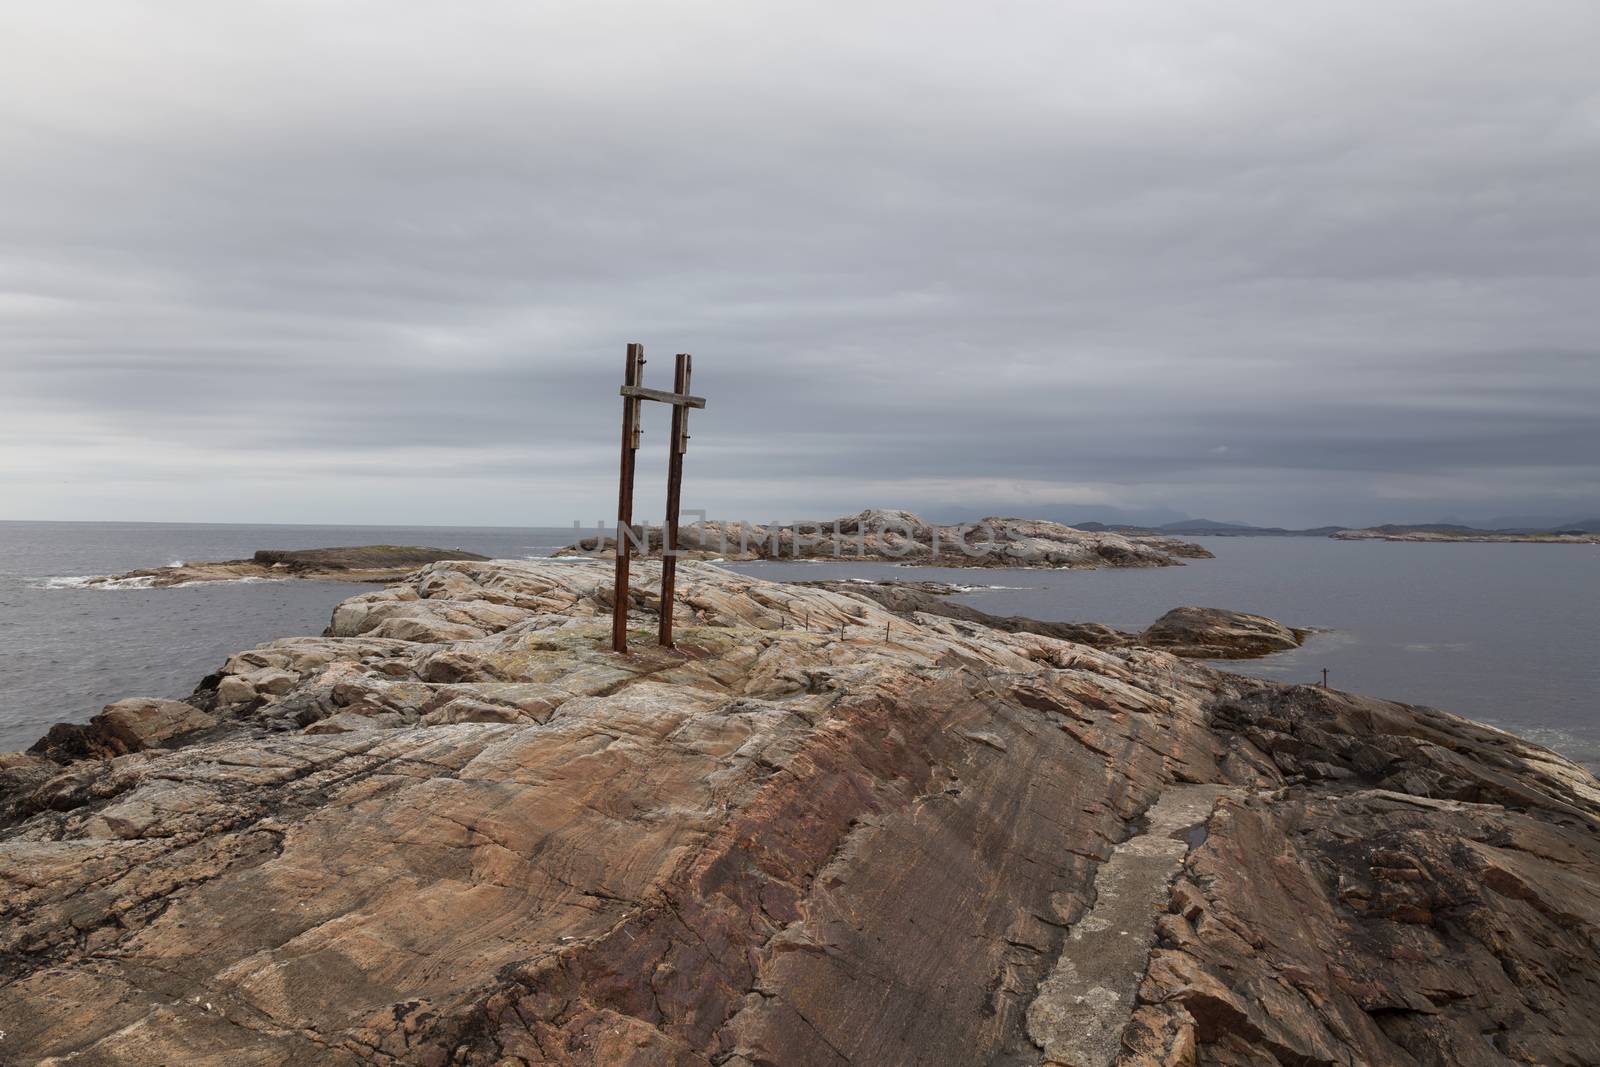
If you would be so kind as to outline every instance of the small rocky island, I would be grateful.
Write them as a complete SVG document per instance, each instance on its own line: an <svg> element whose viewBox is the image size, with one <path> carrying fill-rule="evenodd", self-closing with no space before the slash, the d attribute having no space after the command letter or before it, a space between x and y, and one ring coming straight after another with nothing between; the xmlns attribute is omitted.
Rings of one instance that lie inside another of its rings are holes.
<svg viewBox="0 0 1600 1067"><path fill-rule="evenodd" d="M367 546L289 550L258 550L251 559L208 562L189 562L87 579L84 585L114 588L167 588L199 582L292 579L359 582L386 582L400 579L424 564L448 560L487 560L485 556L460 550L409 546L375 545Z"/></svg>
<svg viewBox="0 0 1600 1067"><path fill-rule="evenodd" d="M658 564L641 562L629 604L636 651L609 651L611 567L598 561L434 562L392 587L346 599L323 636L285 638L233 656L186 701L122 700L77 733L0 762L0 1060L14 1064L557 1065L568 1067L1112 1067L1441 1067L1600 1063L1600 782L1545 748L1445 713L1335 691L1231 675L1154 649L1081 641L882 603L866 592L767 582L689 561L677 573L677 651L649 645L661 605Z"/></svg>
<svg viewBox="0 0 1600 1067"><path fill-rule="evenodd" d="M1047 520L989 517L970 524L936 525L904 510L870 509L855 515L824 521L764 526L738 522L706 521L683 525L678 536L679 553L689 559L763 560L804 559L856 560L953 567L1045 567L1050 568L1151 567L1182 565L1183 558L1213 558L1204 547L1172 537L1087 531ZM615 548L613 537L590 537L558 550L556 555L605 554ZM636 539L648 555L659 555L664 541L661 527L646 527Z"/></svg>

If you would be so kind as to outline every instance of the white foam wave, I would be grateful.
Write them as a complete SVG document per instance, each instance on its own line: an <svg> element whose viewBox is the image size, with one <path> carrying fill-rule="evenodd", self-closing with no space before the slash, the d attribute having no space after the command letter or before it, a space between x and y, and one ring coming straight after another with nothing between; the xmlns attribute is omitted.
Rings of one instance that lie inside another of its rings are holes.
<svg viewBox="0 0 1600 1067"><path fill-rule="evenodd" d="M77 589L84 588L113 590L118 589L138 589L151 588L155 578L147 576L120 579L102 575L86 575L84 576L60 576L47 578L42 581L42 588L51 589Z"/></svg>
<svg viewBox="0 0 1600 1067"><path fill-rule="evenodd" d="M205 579L176 583L166 588L188 588L198 586L203 586L237 584L255 584L287 582L294 579L257 576L247 576L238 578L224 579Z"/></svg>
<svg viewBox="0 0 1600 1067"><path fill-rule="evenodd" d="M123 578L100 575L60 576L46 578L36 583L36 587L47 589L85 589L113 591L150 589L155 588L156 577L151 575ZM245 576L240 578L189 581L163 586L172 589L214 585L275 583L293 580L288 578Z"/></svg>

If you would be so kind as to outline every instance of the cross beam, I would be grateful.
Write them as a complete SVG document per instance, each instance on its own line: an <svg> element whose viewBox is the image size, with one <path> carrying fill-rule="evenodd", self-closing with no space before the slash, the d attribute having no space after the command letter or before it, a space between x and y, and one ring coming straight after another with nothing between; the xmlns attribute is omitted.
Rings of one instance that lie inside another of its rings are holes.
<svg viewBox="0 0 1600 1067"><path fill-rule="evenodd" d="M628 344L624 382L619 392L624 402L617 534L615 552L615 577L612 642L614 651L627 652L627 621L632 530L632 505L635 457L640 441L640 404L644 399L669 404L673 409L669 461L666 514L663 531L662 584L658 643L663 647L673 648L672 618L683 460L689 438L687 431L688 411L705 408L706 399L689 394L693 358L685 352L677 355L673 392L643 387L643 345Z"/></svg>
<svg viewBox="0 0 1600 1067"><path fill-rule="evenodd" d="M618 391L624 397L656 401L690 408L703 409L706 405L705 398L689 395L679 391L672 392L647 388L639 386L625 386ZM680 354L680 359L686 354Z"/></svg>

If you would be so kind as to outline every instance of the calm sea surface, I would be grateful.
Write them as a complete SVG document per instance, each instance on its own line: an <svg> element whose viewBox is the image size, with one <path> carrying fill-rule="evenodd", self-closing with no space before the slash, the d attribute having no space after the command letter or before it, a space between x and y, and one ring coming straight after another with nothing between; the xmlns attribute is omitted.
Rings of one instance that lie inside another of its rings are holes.
<svg viewBox="0 0 1600 1067"><path fill-rule="evenodd" d="M114 524L0 522L0 751L26 748L56 721L85 721L106 703L127 696L183 697L231 654L279 637L321 633L339 600L376 587L350 583L290 581L250 583L217 582L172 589L93 589L74 587L73 579L183 561L247 558L258 548L299 548L375 544L410 544L463 549L498 558L536 557L572 540L572 529L442 528Z"/></svg>
<svg viewBox="0 0 1600 1067"><path fill-rule="evenodd" d="M1600 619L1600 547L1520 544L1417 544L1300 538L1197 538L1218 556L1179 568L1086 571L966 570L849 563L738 564L735 569L772 578L876 577L927 578L981 587L960 598L987 611L1142 628L1171 607L1191 604L1251 611L1320 631L1303 649L1231 668L1287 680L1315 680L1326 666L1336 687L1449 709L1528 736L1593 765L1600 762ZM500 558L538 557L573 539L571 529L438 528L105 524L0 522L0 750L26 748L54 721L84 721L108 701L131 695L181 697L232 653L274 638L321 632L336 602L369 586L313 582L216 583L166 590L80 588L71 579L184 560L241 558L260 548L326 547L378 543L456 547Z"/></svg>

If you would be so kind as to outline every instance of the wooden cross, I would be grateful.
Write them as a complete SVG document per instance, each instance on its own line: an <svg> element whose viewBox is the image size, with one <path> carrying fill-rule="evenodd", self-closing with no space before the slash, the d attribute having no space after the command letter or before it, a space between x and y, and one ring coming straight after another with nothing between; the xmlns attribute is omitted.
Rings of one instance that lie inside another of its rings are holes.
<svg viewBox="0 0 1600 1067"><path fill-rule="evenodd" d="M673 392L643 387L643 345L631 342L628 346L624 383L619 393L624 398L613 617L613 650L626 653L635 457L640 441L640 402L648 400L670 404L673 408L665 524L663 530L662 584L658 643L663 647L673 648L672 621L683 458L687 448L687 415L690 408L705 408L705 399L689 394L693 357L686 353L678 354Z"/></svg>

